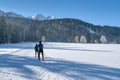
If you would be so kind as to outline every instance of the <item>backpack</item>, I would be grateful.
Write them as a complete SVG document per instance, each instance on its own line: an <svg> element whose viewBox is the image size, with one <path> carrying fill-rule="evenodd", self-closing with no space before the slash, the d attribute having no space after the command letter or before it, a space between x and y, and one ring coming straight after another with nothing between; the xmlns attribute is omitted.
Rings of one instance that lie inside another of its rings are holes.
<svg viewBox="0 0 120 80"><path fill-rule="evenodd" d="M36 50L34 51L38 51L38 45L36 45L34 49Z"/></svg>
<svg viewBox="0 0 120 80"><path fill-rule="evenodd" d="M39 44L38 46L39 50L43 50L43 44Z"/></svg>

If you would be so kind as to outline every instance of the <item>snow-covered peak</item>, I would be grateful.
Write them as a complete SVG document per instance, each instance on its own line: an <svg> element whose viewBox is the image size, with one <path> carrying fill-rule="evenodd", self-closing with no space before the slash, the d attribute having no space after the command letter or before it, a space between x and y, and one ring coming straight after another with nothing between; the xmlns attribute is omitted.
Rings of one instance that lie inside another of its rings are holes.
<svg viewBox="0 0 120 80"><path fill-rule="evenodd" d="M23 16L19 14L17 14L13 12L8 12L7 11L6 16L11 17L22 17L23 19Z"/></svg>
<svg viewBox="0 0 120 80"><path fill-rule="evenodd" d="M35 14L35 15L28 17L24 17L23 15L12 12L5 12L1 10L0 11L0 16L11 17L16 17L23 18L27 18L35 20L46 20L57 19L55 17L51 16L43 16L45 15L38 13L40 14Z"/></svg>
<svg viewBox="0 0 120 80"><path fill-rule="evenodd" d="M56 19L56 18L52 16L48 16L47 18L48 20L55 19Z"/></svg>
<svg viewBox="0 0 120 80"><path fill-rule="evenodd" d="M31 19L38 20L46 20L57 19L55 17L51 16L43 16L45 15L38 13L40 14L36 14L32 16L31 15Z"/></svg>
<svg viewBox="0 0 120 80"><path fill-rule="evenodd" d="M5 12L1 10L0 11L0 16L9 17L23 17L21 18L25 17L20 14L17 14L13 12Z"/></svg>
<svg viewBox="0 0 120 80"><path fill-rule="evenodd" d="M0 11L0 16L5 16L5 11L4 13L1 9Z"/></svg>
<svg viewBox="0 0 120 80"><path fill-rule="evenodd" d="M38 20L46 20L46 17L44 15L40 14L37 14L30 17L33 19Z"/></svg>

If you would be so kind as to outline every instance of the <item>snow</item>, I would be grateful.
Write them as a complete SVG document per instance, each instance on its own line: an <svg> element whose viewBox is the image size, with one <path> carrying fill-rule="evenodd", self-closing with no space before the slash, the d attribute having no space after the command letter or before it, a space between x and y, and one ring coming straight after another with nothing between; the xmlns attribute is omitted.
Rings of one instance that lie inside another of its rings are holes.
<svg viewBox="0 0 120 80"><path fill-rule="evenodd" d="M46 20L46 17L44 15L40 14L36 14L31 17L31 18L35 20Z"/></svg>
<svg viewBox="0 0 120 80"><path fill-rule="evenodd" d="M87 28L90 33L94 34L96 32L90 28Z"/></svg>
<svg viewBox="0 0 120 80"><path fill-rule="evenodd" d="M0 80L120 80L120 45L118 44L90 44L70 43L57 43L45 42L44 45L45 61L39 61L36 57L35 59L34 51L34 47L36 43L27 43L9 44L1 44L0 47Z"/></svg>

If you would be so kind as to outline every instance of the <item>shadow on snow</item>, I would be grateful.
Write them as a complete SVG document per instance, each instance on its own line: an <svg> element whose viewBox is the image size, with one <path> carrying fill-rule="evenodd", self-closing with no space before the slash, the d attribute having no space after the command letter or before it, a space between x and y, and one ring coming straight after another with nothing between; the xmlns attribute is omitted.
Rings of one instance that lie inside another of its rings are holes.
<svg viewBox="0 0 120 80"><path fill-rule="evenodd" d="M51 72L60 74L61 75L65 76L71 79L78 80L90 80L86 78L88 77L95 78L105 80L113 80L117 78L118 79L120 79L120 69L107 67L105 66L89 64L73 62L72 61L68 61L60 59L55 59L47 57L45 58L48 60L44 61L39 61L33 58L19 56L7 54L3 54L1 55L0 56L0 69L1 67L4 68L14 68L18 70L17 72L22 74L22 73L25 75L12 74L15 75L31 79L33 79L37 80L39 78L35 78L32 76L30 75L35 75L34 70L33 72L30 68L26 67L26 65L31 66L36 66L44 69ZM4 72L0 70L0 73L7 73L5 72Z"/></svg>
<svg viewBox="0 0 120 80"><path fill-rule="evenodd" d="M76 49L78 48L66 47L47 47L44 49L51 49L64 50L69 50L80 51L84 51L97 52L111 52L113 51L103 50L96 50L84 49L78 49L80 48Z"/></svg>

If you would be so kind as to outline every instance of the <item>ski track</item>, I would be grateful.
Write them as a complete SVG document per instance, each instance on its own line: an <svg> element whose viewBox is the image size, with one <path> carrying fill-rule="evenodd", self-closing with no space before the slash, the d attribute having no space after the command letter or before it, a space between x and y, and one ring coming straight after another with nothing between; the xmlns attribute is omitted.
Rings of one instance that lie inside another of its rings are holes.
<svg viewBox="0 0 120 80"><path fill-rule="evenodd" d="M104 60L106 57L110 57L111 60L111 56L116 57L112 59L117 59L117 61L119 56L120 58L120 55L118 55L120 47L120 45L113 45L115 44L105 45L95 44L96 46L90 47L94 44L79 44L71 43L72 44L66 43L44 43L45 47L45 61L40 61L36 58L34 58L34 51L33 46L34 48L35 43L19 43L21 44L16 44L0 45L0 80L120 80L120 62L117 66L112 64L112 62L109 64L105 64L104 62L96 61L93 60L97 60L98 56L99 55L94 56L93 59L91 57L94 53L99 54L100 58L102 55L100 55L104 53L105 58L103 57ZM89 58L88 63L87 61L84 54L88 54L87 58ZM115 55L111 55L113 53L117 54L117 58ZM70 53L75 53L76 55L74 56ZM111 47L110 50L105 48L110 47ZM96 48L96 49L93 48L97 47ZM80 57L79 54L79 52L80 53ZM109 56L108 53L110 54ZM80 60L79 57L81 58ZM69 55L68 53L69 51Z"/></svg>

